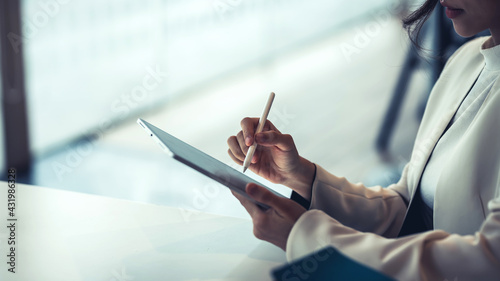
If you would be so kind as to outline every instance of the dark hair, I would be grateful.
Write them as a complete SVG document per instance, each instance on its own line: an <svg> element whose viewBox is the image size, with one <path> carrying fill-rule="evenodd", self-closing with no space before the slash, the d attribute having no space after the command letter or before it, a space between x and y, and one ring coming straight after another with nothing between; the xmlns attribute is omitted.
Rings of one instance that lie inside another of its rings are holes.
<svg viewBox="0 0 500 281"><path fill-rule="evenodd" d="M407 31L410 39L418 49L422 50L419 41L419 37L422 27L434 10L439 0L426 0L424 4L418 9L407 16L403 20L403 26Z"/></svg>

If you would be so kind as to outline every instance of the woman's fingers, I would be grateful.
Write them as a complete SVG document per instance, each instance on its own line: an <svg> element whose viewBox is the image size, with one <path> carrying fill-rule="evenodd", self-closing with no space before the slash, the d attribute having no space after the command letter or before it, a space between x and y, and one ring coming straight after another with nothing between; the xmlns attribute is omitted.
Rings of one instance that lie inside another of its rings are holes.
<svg viewBox="0 0 500 281"><path fill-rule="evenodd" d="M262 152L262 147L258 146L257 147L255 151L254 155L252 159L251 164L255 164L255 163L259 162Z"/></svg>
<svg viewBox="0 0 500 281"><path fill-rule="evenodd" d="M245 158L249 148L244 142L243 132L241 131L235 136L231 136L228 140L227 142L229 147L228 153L233 160L237 163L240 164L240 162L244 161ZM254 153L254 156L252 160L252 163L256 163L257 158Z"/></svg>
<svg viewBox="0 0 500 281"><path fill-rule="evenodd" d="M244 140L244 144L248 145L246 146L250 146L253 144L254 138L255 130L258 124L259 119L257 118L249 118L247 117L242 120L240 124L242 129L242 136Z"/></svg>
<svg viewBox="0 0 500 281"><path fill-rule="evenodd" d="M291 230L297 220L306 210L301 206L295 202L289 199L277 196L265 188L252 183L246 185L246 192L250 197L271 207L270 209L264 210L257 206L254 202L242 195L232 191L233 195L237 198L251 216L254 227L254 235L259 239L267 241L276 245L286 251L286 243Z"/></svg>
<svg viewBox="0 0 500 281"><path fill-rule="evenodd" d="M240 124L242 129L244 142L247 146L251 146L253 144L254 140L255 131L259 123L259 118L251 118L247 117L242 120ZM279 133L280 133L274 125L268 120L266 120L266 122L263 128L263 131L275 131Z"/></svg>
<svg viewBox="0 0 500 281"><path fill-rule="evenodd" d="M240 160L236 157L234 155L230 149L228 149L228 153L230 157L233 161L239 165L243 165L243 161Z"/></svg>
<svg viewBox="0 0 500 281"><path fill-rule="evenodd" d="M229 147L229 151L227 152L231 152L230 154L231 158L235 157L234 158L240 161L244 161L245 157L245 155L241 149L241 148L240 144L239 144L236 136L231 136L228 140L227 142Z"/></svg>
<svg viewBox="0 0 500 281"><path fill-rule="evenodd" d="M254 203L249 200L242 195L232 190L231 189L232 194L239 200L242 206L243 206L253 219L256 213L260 211L259 207Z"/></svg>
<svg viewBox="0 0 500 281"><path fill-rule="evenodd" d="M287 134L282 134L278 132L274 131L265 131L267 132L262 132L256 135L255 138L258 144L264 146L274 146L283 151L290 151L295 150L295 145L292 136Z"/></svg>
<svg viewBox="0 0 500 281"><path fill-rule="evenodd" d="M236 136L237 141L243 154L246 156L247 152L248 152L249 146L247 146L244 139L244 135L242 131L240 131Z"/></svg>
<svg viewBox="0 0 500 281"><path fill-rule="evenodd" d="M242 130L235 136L230 137L227 142L229 146L228 154L235 162L241 165L245 158L249 148L254 142L254 132L259 122L259 118L244 118L241 122ZM295 148L293 141L289 135L283 136L274 126L269 120L267 120L262 133L256 134L259 135L264 134L265 140L261 140L265 146L272 146L275 141L279 140L278 144L280 148L286 148L291 147ZM262 154L262 147L257 147L257 150L252 159L251 163L256 165ZM274 138L278 138L280 139L271 140Z"/></svg>
<svg viewBox="0 0 500 281"><path fill-rule="evenodd" d="M296 221L305 210L304 208L295 202L287 198L279 197L270 191L263 187L256 184L251 183L246 186L246 191L251 197L257 201L265 204L276 210L281 216L288 217Z"/></svg>

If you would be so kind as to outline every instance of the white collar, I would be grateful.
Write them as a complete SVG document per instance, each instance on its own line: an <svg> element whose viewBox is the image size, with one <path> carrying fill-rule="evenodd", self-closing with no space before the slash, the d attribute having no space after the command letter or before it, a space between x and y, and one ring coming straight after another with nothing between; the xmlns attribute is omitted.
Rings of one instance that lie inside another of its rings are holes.
<svg viewBox="0 0 500 281"><path fill-rule="evenodd" d="M484 48L484 44L483 44L480 50L480 51L484 58L486 64L485 69L488 70L492 71L496 71L500 70L500 45L497 45L493 47L488 48Z"/></svg>

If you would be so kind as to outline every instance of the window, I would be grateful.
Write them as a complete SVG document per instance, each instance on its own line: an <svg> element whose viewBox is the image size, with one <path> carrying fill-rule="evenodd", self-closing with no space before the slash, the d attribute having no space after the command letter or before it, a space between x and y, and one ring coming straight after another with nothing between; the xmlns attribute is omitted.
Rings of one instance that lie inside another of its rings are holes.
<svg viewBox="0 0 500 281"><path fill-rule="evenodd" d="M311 41L349 23L352 19L371 13L388 5L388 0L368 0L362 5L344 1L279 1L257 0L253 1L203 0L101 1L97 0L47 1L23 0L22 5L22 24L25 42L26 86L30 133L35 156L60 147L73 140L83 137L91 137L106 131L109 127L146 110L199 87L209 81L249 66L264 62L270 56Z"/></svg>

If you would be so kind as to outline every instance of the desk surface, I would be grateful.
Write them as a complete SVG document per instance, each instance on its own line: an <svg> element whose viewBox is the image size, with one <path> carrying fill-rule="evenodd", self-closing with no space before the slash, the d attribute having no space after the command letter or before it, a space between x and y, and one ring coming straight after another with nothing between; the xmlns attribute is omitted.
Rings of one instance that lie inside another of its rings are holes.
<svg viewBox="0 0 500 281"><path fill-rule="evenodd" d="M7 205L7 182L0 182L0 257L0 280L87 280L118 281L141 280L271 280L270 270L286 261L284 252L275 246L258 240L253 236L251 220L227 217L168 207L134 202L98 196L20 184L16 184L15 237L16 274L6 271L10 266L6 264L10 250L7 243L10 235Z"/></svg>

